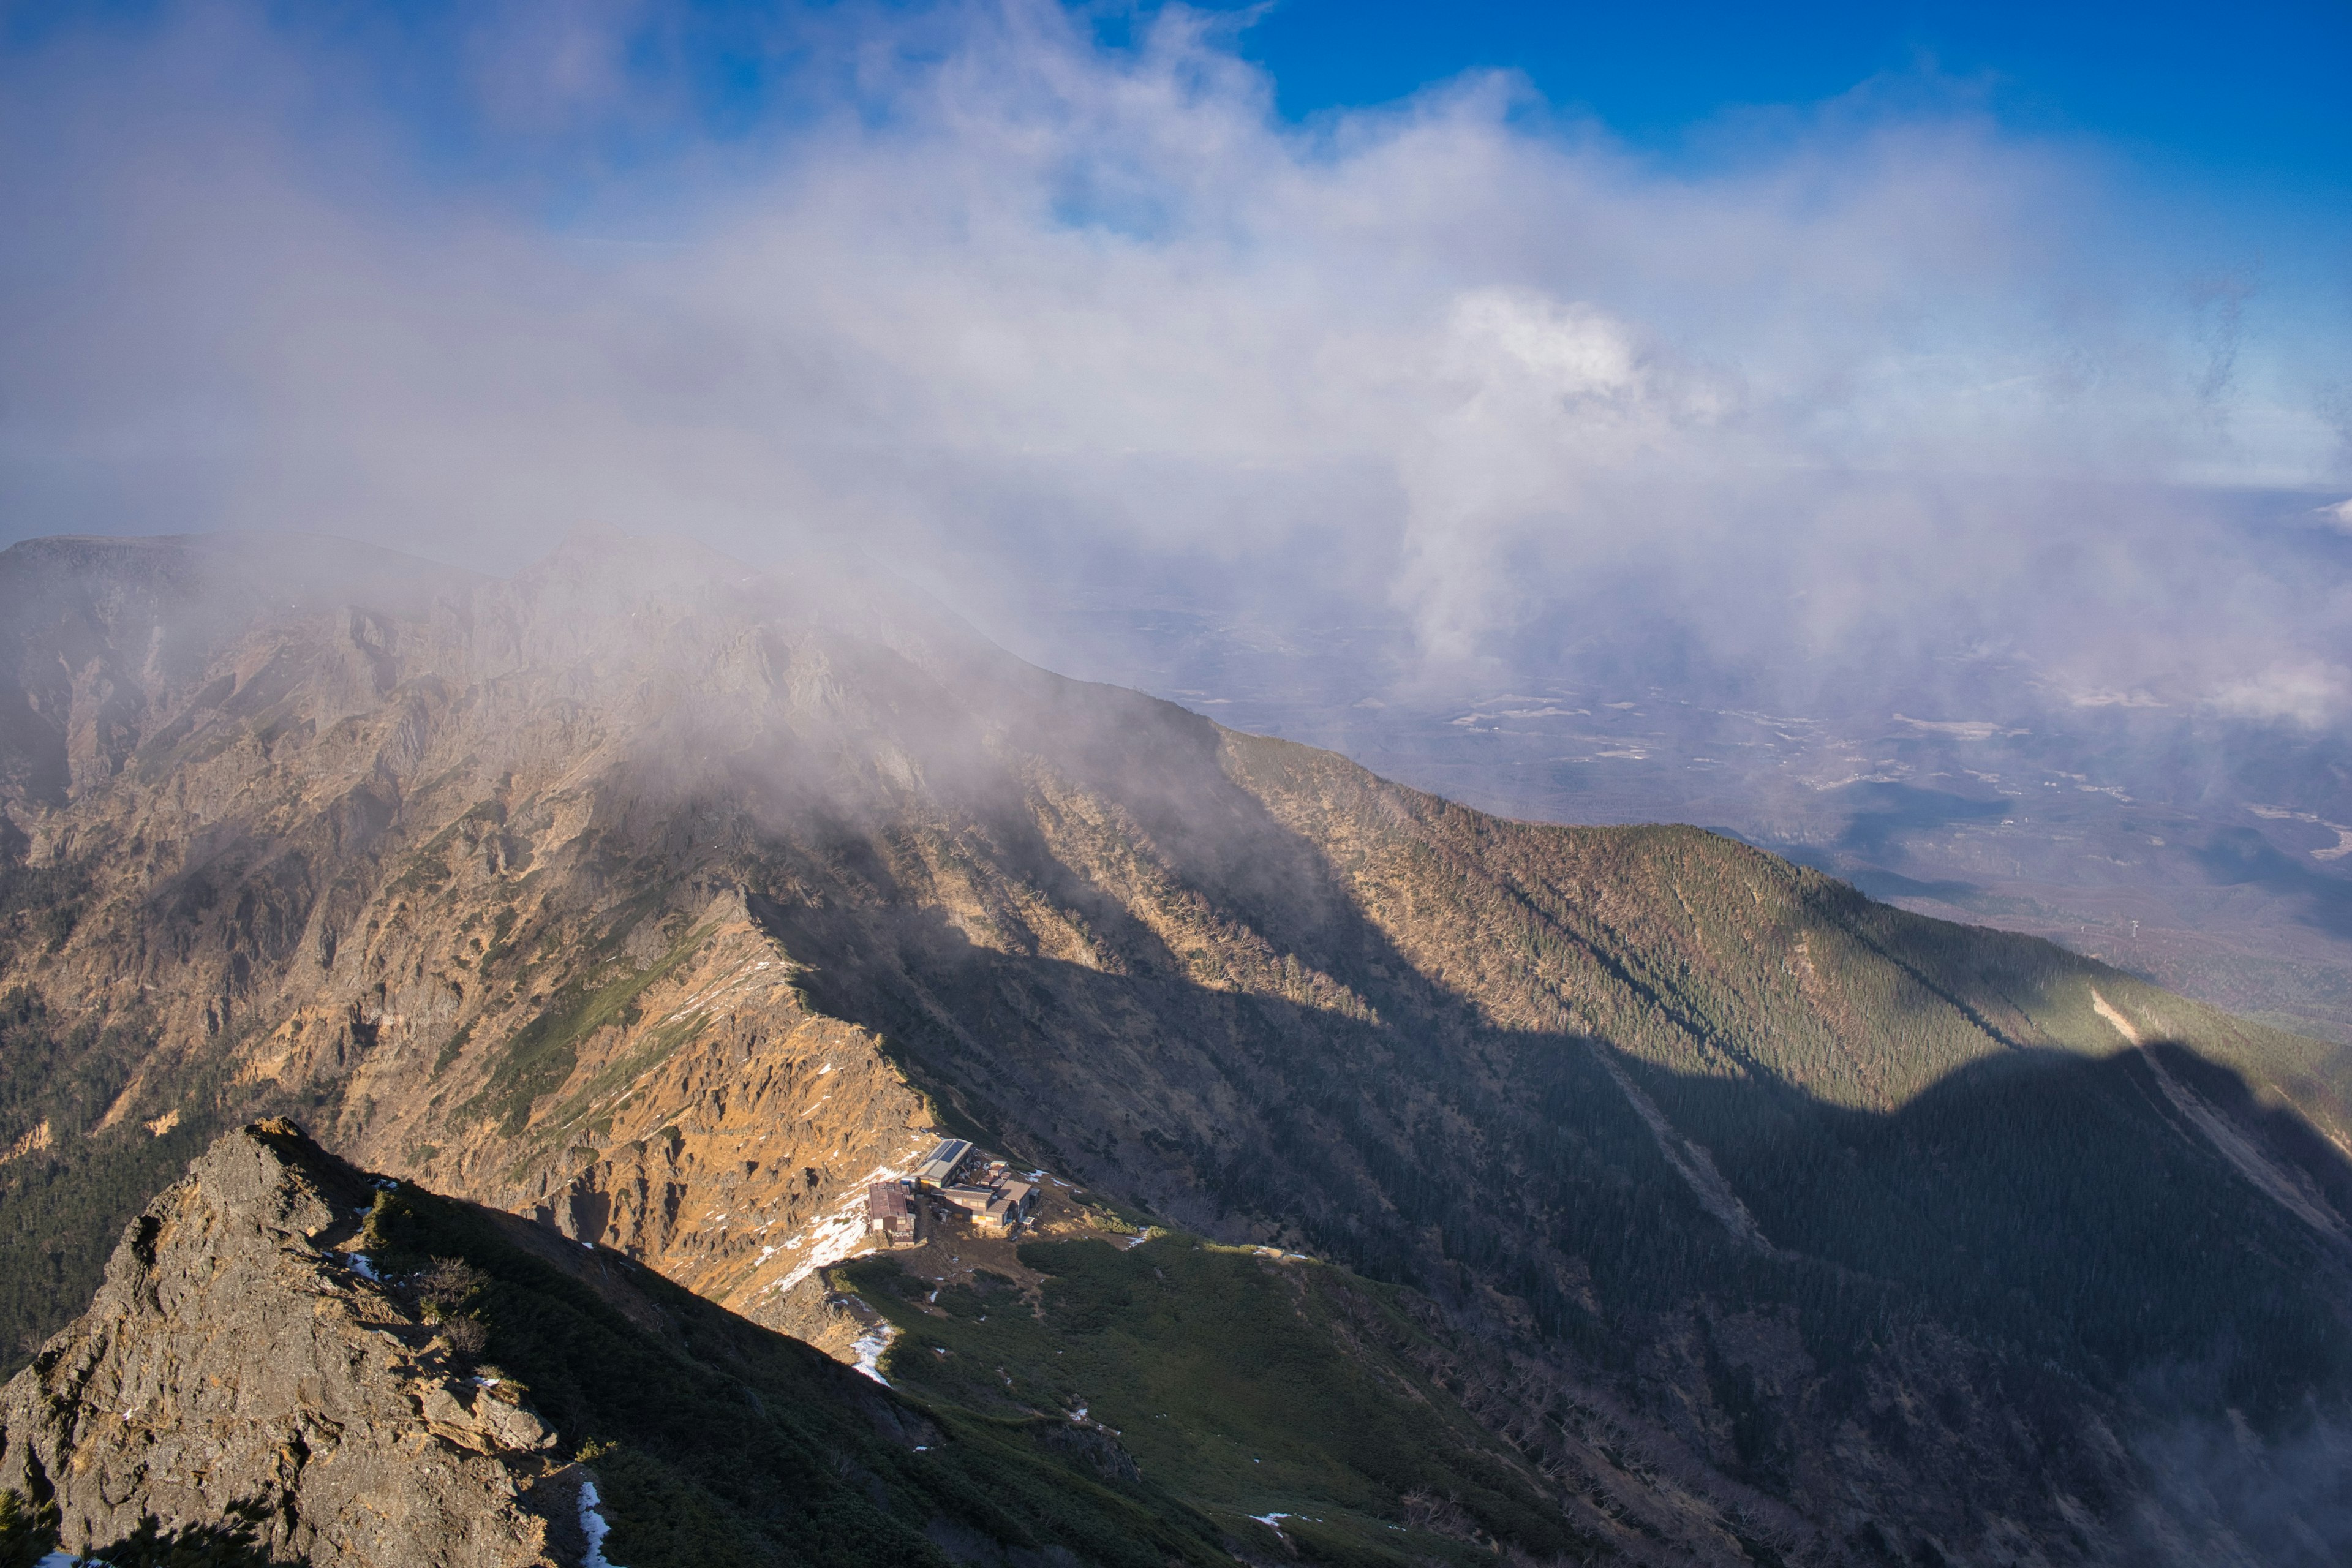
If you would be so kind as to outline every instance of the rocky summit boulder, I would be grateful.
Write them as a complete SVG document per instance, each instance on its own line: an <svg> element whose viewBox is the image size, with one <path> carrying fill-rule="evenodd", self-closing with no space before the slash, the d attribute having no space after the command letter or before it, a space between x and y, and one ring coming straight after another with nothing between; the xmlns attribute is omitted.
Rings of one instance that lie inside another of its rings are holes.
<svg viewBox="0 0 2352 1568"><path fill-rule="evenodd" d="M495 1381L460 1373L448 1337L397 1293L375 1282L364 1254L351 1252L376 1192L372 1180L324 1155L289 1123L276 1121L226 1134L127 1227L92 1306L0 1392L0 1487L55 1500L68 1546L125 1536L146 1513L170 1521L214 1521L255 1505L267 1545L318 1563L403 1568L580 1562L579 1496L585 1472L558 1453L556 1433Z"/></svg>

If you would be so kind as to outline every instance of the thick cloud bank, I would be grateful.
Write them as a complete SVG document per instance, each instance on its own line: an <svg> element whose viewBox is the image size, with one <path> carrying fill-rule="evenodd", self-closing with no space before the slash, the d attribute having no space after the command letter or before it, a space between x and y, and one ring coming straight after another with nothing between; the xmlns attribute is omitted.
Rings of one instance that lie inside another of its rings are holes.
<svg viewBox="0 0 2352 1568"><path fill-rule="evenodd" d="M2095 148L2017 136L1934 79L1864 84L1837 103L1727 120L1670 160L1634 152L1496 77L1458 80L1397 106L1286 125L1223 23L1172 9L1119 49L1055 6L1017 4L907 11L824 10L737 43L765 72L757 100L728 111L669 25L628 6L464 8L436 33L215 5L24 33L0 75L0 170L17 221L0 258L0 486L12 531L315 527L498 565L591 520L781 558L806 529L864 535L987 608L1008 585L1062 570L1184 572L1234 594L1360 606L1400 620L1425 667L1593 647L1791 701L1902 670L1910 684L1986 658L2026 662L2045 698L2333 726L2348 708L2347 300L2315 270L2218 227L2220 207L2151 200Z"/></svg>

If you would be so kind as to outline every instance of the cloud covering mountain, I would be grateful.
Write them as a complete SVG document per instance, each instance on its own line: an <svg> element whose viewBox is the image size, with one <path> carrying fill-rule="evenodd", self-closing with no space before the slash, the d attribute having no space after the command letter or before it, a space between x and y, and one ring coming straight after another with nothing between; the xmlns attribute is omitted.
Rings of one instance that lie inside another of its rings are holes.
<svg viewBox="0 0 2352 1568"><path fill-rule="evenodd" d="M219 4L20 30L6 57L0 155L26 226L0 266L0 479L20 533L234 526L320 528L509 563L585 519L690 533L772 560L810 529L874 541L1000 622L1041 572L1175 574L1230 596L1328 602L1399 620L1420 664L1557 659L1583 635L1785 700L1819 700L1827 684L1917 686L1970 655L2022 658L2062 702L2137 701L2331 726L2347 703L2344 553L2318 511L2348 489L2346 305L2325 226L2235 230L2220 198L2145 193L2112 149L2005 125L1973 84L1919 71L1810 108L1730 113L1673 156L1632 147L1501 74L1460 78L1390 106L1285 121L1231 18L1164 8L1115 47L1080 13L1016 5L815 11L713 37L631 5L317 20Z"/></svg>

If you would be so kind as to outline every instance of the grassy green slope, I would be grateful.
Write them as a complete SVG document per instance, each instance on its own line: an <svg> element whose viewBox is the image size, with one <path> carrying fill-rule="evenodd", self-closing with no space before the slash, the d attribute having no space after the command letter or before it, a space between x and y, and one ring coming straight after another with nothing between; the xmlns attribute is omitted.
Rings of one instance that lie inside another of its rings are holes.
<svg viewBox="0 0 2352 1568"><path fill-rule="evenodd" d="M1046 1277L1034 1297L1001 1275L933 1291L884 1255L844 1268L837 1275L903 1331L884 1365L895 1384L942 1411L966 1410L997 1422L1071 1426L1077 1416L1110 1432L1149 1477L1262 1550L1279 1550L1267 1516L1314 1561L1372 1565L1494 1562L1490 1542L1541 1555L1580 1558L1599 1545L1604 1526L1596 1516L1582 1533L1568 1522L1570 1500L1471 1416L1424 1369L1446 1357L1396 1291L1315 1261L1269 1257L1175 1232L1129 1248L1097 1239L1032 1243L1020 1248L1021 1262Z"/></svg>

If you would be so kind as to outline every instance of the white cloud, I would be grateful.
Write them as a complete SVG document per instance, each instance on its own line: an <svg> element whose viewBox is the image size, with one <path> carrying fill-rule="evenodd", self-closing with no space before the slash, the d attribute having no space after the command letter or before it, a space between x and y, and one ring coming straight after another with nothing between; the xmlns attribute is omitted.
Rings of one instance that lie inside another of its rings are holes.
<svg viewBox="0 0 2352 1568"><path fill-rule="evenodd" d="M1605 401L1621 403L1639 393L1636 354L1629 328L1600 310L1584 305L1564 306L1534 290L1490 288L1465 292L1453 302L1444 362L1446 371L1484 390L1500 372L1528 383L1528 391L1573 405Z"/></svg>
<svg viewBox="0 0 2352 1568"><path fill-rule="evenodd" d="M145 33L92 32L0 68L0 171L21 222L0 264L0 492L18 530L247 525L333 528L496 563L527 554L583 519L693 533L758 556L810 523L875 534L903 558L955 552L971 586L1100 544L1244 563L1253 583L1300 583L1404 608L1433 657L1472 657L1553 603L1674 626L1725 663L1994 641L2035 648L2076 689L2211 691L2205 669L2265 668L2301 636L2292 585L2228 571L2229 531L2187 501L2105 498L2097 486L2230 472L2231 396L2282 397L2297 363L2329 363L2326 334L2264 333L2258 295L2232 317L2232 376L2215 384L2207 327L2179 298L2176 236L2111 198L2096 159L1970 118L1844 104L1724 163L1671 167L1536 115L1509 79L1480 78L1302 130L1272 119L1268 87L1199 16L1170 10L1134 55L1107 53L1060 7L1013 3L903 17L834 13L787 125L644 149L677 91L614 40L636 9L491 8L461 53L476 120L526 151L629 128L634 154L503 180L439 168L382 97L399 72L330 38L289 37L235 6L194 7ZM2263 460L2324 479L2335 449L2321 435Z"/></svg>
<svg viewBox="0 0 2352 1568"><path fill-rule="evenodd" d="M2221 687L2210 699L2210 706L2224 716L2266 721L2287 721L2309 730L2339 723L2352 708L2352 671L2337 665L2314 661L2276 665Z"/></svg>

